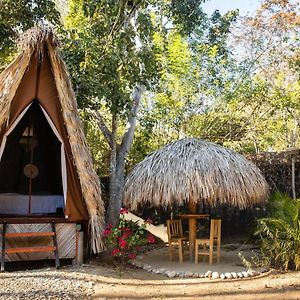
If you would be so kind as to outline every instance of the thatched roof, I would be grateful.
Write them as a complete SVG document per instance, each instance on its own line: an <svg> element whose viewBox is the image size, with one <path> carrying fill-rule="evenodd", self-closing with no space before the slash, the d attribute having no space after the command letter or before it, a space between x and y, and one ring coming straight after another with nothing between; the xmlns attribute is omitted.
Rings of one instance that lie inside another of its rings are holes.
<svg viewBox="0 0 300 300"><path fill-rule="evenodd" d="M174 202L178 205L182 205L190 201L196 203L204 200L206 204L213 206L226 203L237 207L244 208L266 200L268 196L268 185L258 168L252 163L244 158L242 155L213 143L198 139L192 138L187 138L169 144L147 156L142 162L138 163L127 177L125 182L124 191L124 205L135 211L139 206L147 204L154 206L171 206Z"/></svg>
<svg viewBox="0 0 300 300"><path fill-rule="evenodd" d="M67 132L76 169L79 176L82 193L88 210L91 239L91 247L94 252L100 252L103 248L101 236L104 226L104 208L101 196L100 184L99 179L93 168L93 164L83 131L77 108L77 103L68 72L57 47L58 43L57 39L51 28L34 27L23 34L19 41L20 53L17 57L3 72L0 76L0 128L8 120L10 111L10 106L19 85L25 72L29 65L31 57L37 49L42 54L42 46L45 45L48 51L50 63L62 110L62 114Z"/></svg>

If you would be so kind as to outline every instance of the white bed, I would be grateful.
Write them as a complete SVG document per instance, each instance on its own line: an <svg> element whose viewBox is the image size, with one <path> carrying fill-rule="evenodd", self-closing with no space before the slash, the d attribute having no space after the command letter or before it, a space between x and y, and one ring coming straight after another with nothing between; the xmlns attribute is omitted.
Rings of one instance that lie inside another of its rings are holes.
<svg viewBox="0 0 300 300"><path fill-rule="evenodd" d="M2 193L0 196L0 215L28 215L29 195L24 195L12 193ZM58 208L64 208L64 199L63 195L31 195L31 214L55 214Z"/></svg>

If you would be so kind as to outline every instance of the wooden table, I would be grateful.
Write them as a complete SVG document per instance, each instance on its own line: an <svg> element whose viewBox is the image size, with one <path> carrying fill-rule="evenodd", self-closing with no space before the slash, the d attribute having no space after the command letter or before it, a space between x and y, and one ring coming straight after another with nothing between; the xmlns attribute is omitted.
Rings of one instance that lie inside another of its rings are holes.
<svg viewBox="0 0 300 300"><path fill-rule="evenodd" d="M184 219L188 219L189 225L189 245L190 259L191 261L194 260L194 243L196 238L197 228L197 219L206 219L210 217L210 215L208 214L198 214L192 213L194 214L183 214L177 215L181 218Z"/></svg>

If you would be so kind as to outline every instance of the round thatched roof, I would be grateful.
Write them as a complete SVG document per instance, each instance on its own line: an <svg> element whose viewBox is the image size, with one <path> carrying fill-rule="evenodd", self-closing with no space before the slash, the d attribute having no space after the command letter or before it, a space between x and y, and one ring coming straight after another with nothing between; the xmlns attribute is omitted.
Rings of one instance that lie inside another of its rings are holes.
<svg viewBox="0 0 300 300"><path fill-rule="evenodd" d="M228 204L242 208L248 207L254 204L265 201L268 196L268 185L260 171L254 164L247 160L241 155L231 150L210 142L193 138L187 138L169 144L147 156L142 162L138 163L126 179L124 189L124 205L134 210L142 205L149 204L152 206L169 206L173 204L182 205L190 201L196 202L204 200L206 204L213 206L217 204Z"/></svg>

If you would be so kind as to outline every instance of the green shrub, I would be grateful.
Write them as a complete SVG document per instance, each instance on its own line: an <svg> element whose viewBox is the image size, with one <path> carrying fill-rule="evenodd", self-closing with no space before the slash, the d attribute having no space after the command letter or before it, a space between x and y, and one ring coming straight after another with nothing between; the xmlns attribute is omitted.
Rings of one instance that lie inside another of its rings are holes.
<svg viewBox="0 0 300 300"><path fill-rule="evenodd" d="M268 205L269 211L269 216L258 220L257 228L255 234L255 235L259 237L261 242L261 248L263 256L268 259L273 267L281 269L291 269L300 270L300 199L295 200L279 193L275 193L270 200Z"/></svg>

